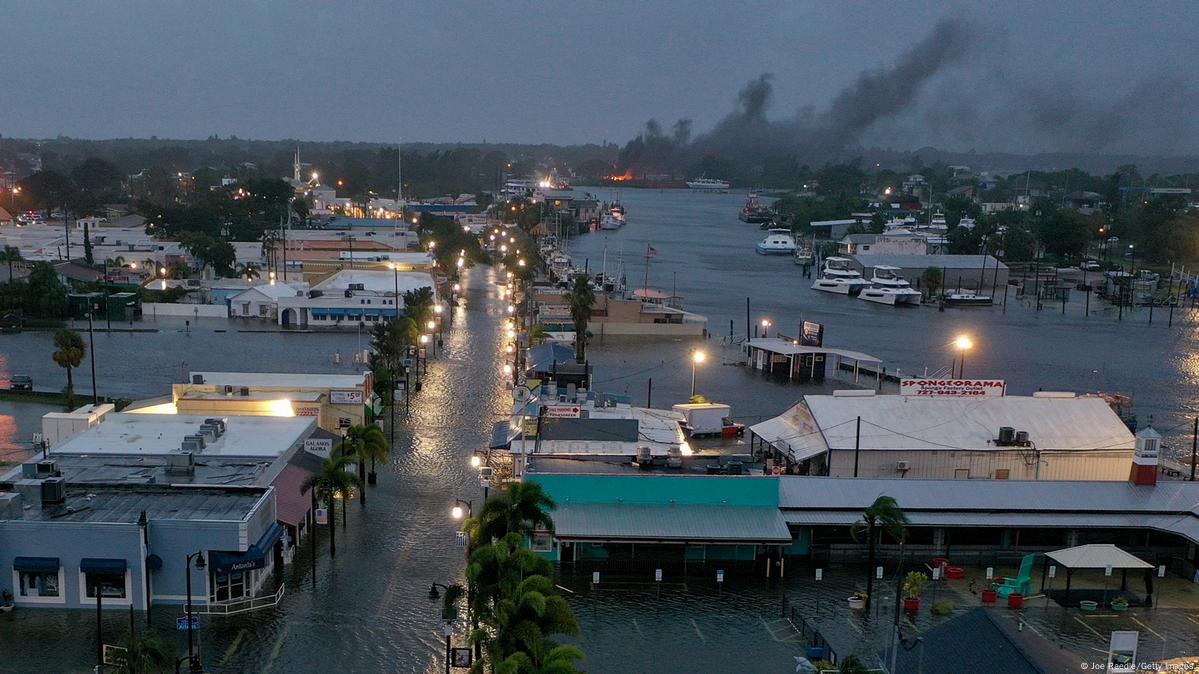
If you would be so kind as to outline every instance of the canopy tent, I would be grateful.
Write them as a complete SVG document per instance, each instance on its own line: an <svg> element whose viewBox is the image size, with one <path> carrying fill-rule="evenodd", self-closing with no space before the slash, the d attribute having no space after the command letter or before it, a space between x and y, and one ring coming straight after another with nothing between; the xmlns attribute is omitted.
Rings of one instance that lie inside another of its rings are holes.
<svg viewBox="0 0 1199 674"><path fill-rule="evenodd" d="M1108 575L1108 569L1121 571L1121 581L1119 590L1123 592L1127 590L1127 573L1129 569L1145 571L1146 594L1146 605L1150 604L1153 590L1151 569L1155 566L1111 544L1087 544L1046 553L1045 565L1048 566L1051 560L1066 568L1066 586L1061 604L1068 607L1070 603L1072 576L1075 571L1081 569L1102 569ZM1048 576L1048 568L1042 576L1042 591ZM1107 589L1105 586L1104 595L1106 600Z"/></svg>

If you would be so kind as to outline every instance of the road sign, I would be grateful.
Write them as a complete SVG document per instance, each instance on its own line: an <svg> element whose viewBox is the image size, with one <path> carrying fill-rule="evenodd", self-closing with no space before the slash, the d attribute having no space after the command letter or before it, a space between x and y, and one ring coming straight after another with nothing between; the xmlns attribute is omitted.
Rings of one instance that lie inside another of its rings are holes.
<svg viewBox="0 0 1199 674"><path fill-rule="evenodd" d="M466 547L467 543L467 536L466 532L462 531L457 531L455 536L457 545L461 547Z"/></svg>
<svg viewBox="0 0 1199 674"><path fill-rule="evenodd" d="M655 581L660 582L662 581L663 576L662 569L658 568L659 569L655 569Z"/></svg>
<svg viewBox="0 0 1199 674"><path fill-rule="evenodd" d="M458 648L456 647L451 649L451 666L455 668L470 668L473 663L472 657L474 652L469 648Z"/></svg>
<svg viewBox="0 0 1199 674"><path fill-rule="evenodd" d="M815 571L815 580L817 581L821 581L823 577L823 569L818 567Z"/></svg>
<svg viewBox="0 0 1199 674"><path fill-rule="evenodd" d="M188 624L187 615L182 616L178 616L176 620L176 628L180 631L186 631L188 628ZM200 629L200 616L196 615L191 615L191 627L194 631Z"/></svg>
<svg viewBox="0 0 1199 674"><path fill-rule="evenodd" d="M122 666L127 664L127 649L119 646L103 644L103 655L102 660L105 665L118 666Z"/></svg>
<svg viewBox="0 0 1199 674"><path fill-rule="evenodd" d="M717 570L716 578L718 583L723 583L724 579L724 571L722 570Z"/></svg>
<svg viewBox="0 0 1199 674"><path fill-rule="evenodd" d="M544 408L544 417L549 418L579 418L581 414L581 407L576 404L559 404L557 405L546 405Z"/></svg>
<svg viewBox="0 0 1199 674"><path fill-rule="evenodd" d="M592 578L592 583L597 585L600 581L600 572L596 571L593 571Z"/></svg>
<svg viewBox="0 0 1199 674"><path fill-rule="evenodd" d="M1054 565L1050 565L1048 570L1048 574L1049 578L1055 578L1056 576L1056 566Z"/></svg>

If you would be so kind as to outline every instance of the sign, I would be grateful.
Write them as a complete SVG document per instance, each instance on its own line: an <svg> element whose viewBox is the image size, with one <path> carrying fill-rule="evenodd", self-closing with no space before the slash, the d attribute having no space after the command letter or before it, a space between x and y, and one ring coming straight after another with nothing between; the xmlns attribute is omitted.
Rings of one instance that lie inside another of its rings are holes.
<svg viewBox="0 0 1199 674"><path fill-rule="evenodd" d="M479 480L479 485L483 488L487 488L491 487L491 478L480 475Z"/></svg>
<svg viewBox="0 0 1199 674"><path fill-rule="evenodd" d="M119 646L103 644L103 655L102 660L105 665L118 666L123 666L127 664L127 649Z"/></svg>
<svg viewBox="0 0 1199 674"><path fill-rule="evenodd" d="M662 581L663 576L662 569L658 568L659 569L655 569L655 581L660 582Z"/></svg>
<svg viewBox="0 0 1199 674"><path fill-rule="evenodd" d="M188 617L185 615L181 616L178 616L176 620L176 628L180 631L186 631L188 628ZM191 628L194 630L200 630L200 615L191 615Z"/></svg>
<svg viewBox="0 0 1199 674"><path fill-rule="evenodd" d="M1107 578L1111 576L1113 571L1113 567L1111 565L1107 565L1104 569L1104 574Z"/></svg>
<svg viewBox="0 0 1199 674"><path fill-rule="evenodd" d="M522 432L525 437L536 437L538 428L538 420L535 418L526 418L522 425Z"/></svg>
<svg viewBox="0 0 1199 674"><path fill-rule="evenodd" d="M318 417L320 414L320 406L299 406L293 405L295 415L302 417Z"/></svg>
<svg viewBox="0 0 1199 674"><path fill-rule="evenodd" d="M987 380L979 379L941 379L905 378L900 381L900 395L935 396L966 397L999 397L1005 395L1006 385L1004 380L991 379Z"/></svg>
<svg viewBox="0 0 1199 674"><path fill-rule="evenodd" d="M985 576L988 581L992 580L994 576L994 571L993 567L986 567ZM1051 574L1055 571L1055 567L1051 567ZM1053 577L1052 575L1049 577Z"/></svg>
<svg viewBox="0 0 1199 674"><path fill-rule="evenodd" d="M324 525L328 524L328 511L326 508L322 508L318 507L315 512L316 523L320 525Z"/></svg>
<svg viewBox="0 0 1199 674"><path fill-rule="evenodd" d="M472 659L473 655L471 648L460 648L456 647L451 649L451 666L455 668L468 668L472 667L473 661Z"/></svg>
<svg viewBox="0 0 1199 674"><path fill-rule="evenodd" d="M719 583L723 583L724 579L724 571L722 570L717 570L716 577L717 582Z"/></svg>
<svg viewBox="0 0 1199 674"><path fill-rule="evenodd" d="M875 570L875 579L882 579L884 574L884 567L878 565ZM934 572L935 574L935 569Z"/></svg>
<svg viewBox="0 0 1199 674"><path fill-rule="evenodd" d="M363 391L355 389L353 390L330 390L330 400L332 404L343 405L358 405L364 403Z"/></svg>
<svg viewBox="0 0 1199 674"><path fill-rule="evenodd" d="M596 571L593 571L592 576L592 584L598 584L600 581L600 572Z"/></svg>
<svg viewBox="0 0 1199 674"><path fill-rule="evenodd" d="M1136 672L1136 658L1139 636L1139 631L1113 631L1110 636L1108 657L1107 672Z"/></svg>
<svg viewBox="0 0 1199 674"><path fill-rule="evenodd" d="M304 449L308 452L327 459L330 455L333 447L333 438L311 438L304 439Z"/></svg>
<svg viewBox="0 0 1199 674"><path fill-rule="evenodd" d="M543 416L546 418L579 418L581 414L581 408L579 405L565 404L559 404L557 405L548 405L544 406L544 412Z"/></svg>
<svg viewBox="0 0 1199 674"><path fill-rule="evenodd" d="M824 327L822 324L810 321L802 321L801 328L800 345L812 347L822 347Z"/></svg>
<svg viewBox="0 0 1199 674"><path fill-rule="evenodd" d="M1052 579L1056 577L1056 565L1051 565L1048 569L1048 577Z"/></svg>
<svg viewBox="0 0 1199 674"><path fill-rule="evenodd" d="M456 531L455 536L456 542L459 547L466 547L468 538L466 532L462 531Z"/></svg>
<svg viewBox="0 0 1199 674"><path fill-rule="evenodd" d="M823 569L818 567L815 571L815 580L820 582L823 578Z"/></svg>

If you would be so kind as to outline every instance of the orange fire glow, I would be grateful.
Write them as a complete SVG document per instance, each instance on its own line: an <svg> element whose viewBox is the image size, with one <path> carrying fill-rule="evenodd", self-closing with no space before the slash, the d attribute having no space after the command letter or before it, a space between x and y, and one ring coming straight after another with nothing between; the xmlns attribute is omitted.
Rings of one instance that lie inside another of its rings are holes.
<svg viewBox="0 0 1199 674"><path fill-rule="evenodd" d="M634 177L630 169L626 169L625 173L621 175L611 175L603 177L606 180L620 182L628 181L633 179Z"/></svg>

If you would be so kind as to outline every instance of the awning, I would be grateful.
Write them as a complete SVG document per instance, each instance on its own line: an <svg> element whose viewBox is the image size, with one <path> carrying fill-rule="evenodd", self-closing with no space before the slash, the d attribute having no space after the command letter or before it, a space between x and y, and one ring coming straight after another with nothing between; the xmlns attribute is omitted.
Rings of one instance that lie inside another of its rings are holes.
<svg viewBox="0 0 1199 674"><path fill-rule="evenodd" d="M272 483L276 490L276 520L291 526L297 526L304 521L311 508L312 497L311 493L301 493L301 488L305 480L311 473L293 464L289 463Z"/></svg>
<svg viewBox="0 0 1199 674"><path fill-rule="evenodd" d="M59 558L55 557L15 557L13 563L13 568L18 571L43 572L55 572L61 567Z"/></svg>
<svg viewBox="0 0 1199 674"><path fill-rule="evenodd" d="M83 558L80 562L80 570L89 573L118 573L123 574L127 569L127 561L123 559L87 558Z"/></svg>
<svg viewBox="0 0 1199 674"><path fill-rule="evenodd" d="M751 543L778 544L790 543L793 538L777 507L750 506L655 504L561 503L552 513L557 538L566 540L671 542L747 544Z"/></svg>
<svg viewBox="0 0 1199 674"><path fill-rule="evenodd" d="M210 560L214 573L221 575L232 573L238 573L264 567L266 558L275 542L280 538L283 532L282 525L275 521L257 542L244 552L210 551Z"/></svg>

